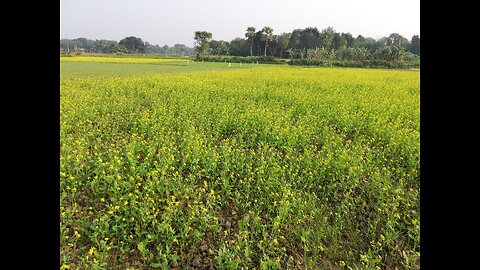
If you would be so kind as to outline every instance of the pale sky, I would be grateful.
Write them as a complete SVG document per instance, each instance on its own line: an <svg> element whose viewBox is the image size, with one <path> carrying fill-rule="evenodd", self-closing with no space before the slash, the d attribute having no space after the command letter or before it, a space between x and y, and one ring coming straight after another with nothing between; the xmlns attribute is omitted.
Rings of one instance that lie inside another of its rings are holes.
<svg viewBox="0 0 480 270"><path fill-rule="evenodd" d="M252 26L259 30L265 26L273 27L274 35L300 28L317 27L319 31L329 26L333 27L336 32L350 32L353 36L362 35L366 37L380 38L394 33L398 33L410 40L413 35L420 35L420 0L253 0L168 0L60 0L60 38L78 38L120 40L128 36L136 36L152 44L173 46L176 42L192 47L194 42L193 37L195 31L207 31L213 33L213 39L230 41L238 36L243 38L247 27Z"/></svg>

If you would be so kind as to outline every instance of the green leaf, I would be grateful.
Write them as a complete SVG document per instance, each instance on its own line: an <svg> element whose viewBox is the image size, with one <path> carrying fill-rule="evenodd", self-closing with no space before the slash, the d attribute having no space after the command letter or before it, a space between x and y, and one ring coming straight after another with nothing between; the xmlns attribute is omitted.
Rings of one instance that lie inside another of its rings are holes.
<svg viewBox="0 0 480 270"><path fill-rule="evenodd" d="M146 253L145 244L144 242L141 242L137 244L137 247L139 251L143 254L144 254Z"/></svg>

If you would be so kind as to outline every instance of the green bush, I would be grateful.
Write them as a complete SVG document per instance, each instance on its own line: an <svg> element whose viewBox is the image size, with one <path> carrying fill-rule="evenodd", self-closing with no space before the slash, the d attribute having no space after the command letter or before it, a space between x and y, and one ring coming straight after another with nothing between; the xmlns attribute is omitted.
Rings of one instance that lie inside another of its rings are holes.
<svg viewBox="0 0 480 270"><path fill-rule="evenodd" d="M284 64L288 63L286 59L276 58L272 56L249 56L245 57L241 56L235 56L215 55L210 55L208 56L199 57L201 61L214 62L224 62L247 63L252 63L273 64Z"/></svg>
<svg viewBox="0 0 480 270"><path fill-rule="evenodd" d="M356 61L348 60L323 60L309 59L303 58L305 59L293 59L288 62L289 65L306 66L313 66L336 67L346 67L369 68L384 68L391 69L414 68L420 68L420 63L419 59L414 60L410 61L397 61L375 60Z"/></svg>

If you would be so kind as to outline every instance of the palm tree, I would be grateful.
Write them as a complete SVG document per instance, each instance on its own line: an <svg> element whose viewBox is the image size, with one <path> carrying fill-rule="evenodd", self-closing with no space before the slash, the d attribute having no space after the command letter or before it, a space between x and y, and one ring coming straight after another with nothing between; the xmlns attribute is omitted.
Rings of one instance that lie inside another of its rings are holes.
<svg viewBox="0 0 480 270"><path fill-rule="evenodd" d="M250 56L253 56L253 44L256 33L256 29L253 27L248 27L246 31L247 31L245 35L245 36L248 40L250 44Z"/></svg>
<svg viewBox="0 0 480 270"><path fill-rule="evenodd" d="M273 29L270 27L267 26L262 29L263 37L265 41L265 47L264 56L268 56L267 55L266 51L267 53L268 42L271 41L272 37Z"/></svg>

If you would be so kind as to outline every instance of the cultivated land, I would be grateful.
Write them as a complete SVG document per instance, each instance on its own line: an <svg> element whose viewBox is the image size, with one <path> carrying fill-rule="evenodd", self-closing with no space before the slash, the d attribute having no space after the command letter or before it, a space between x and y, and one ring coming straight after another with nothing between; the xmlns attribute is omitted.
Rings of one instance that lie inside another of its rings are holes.
<svg viewBox="0 0 480 270"><path fill-rule="evenodd" d="M60 185L61 195L60 252L62 269L371 269L418 269L420 265L420 164L420 95L419 70L394 70L296 67L268 65L246 65L218 63L188 63L184 60L130 59L61 57L60 120Z"/></svg>

